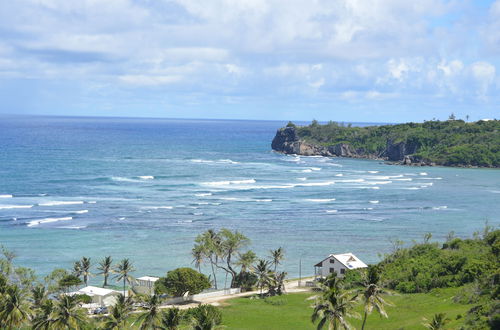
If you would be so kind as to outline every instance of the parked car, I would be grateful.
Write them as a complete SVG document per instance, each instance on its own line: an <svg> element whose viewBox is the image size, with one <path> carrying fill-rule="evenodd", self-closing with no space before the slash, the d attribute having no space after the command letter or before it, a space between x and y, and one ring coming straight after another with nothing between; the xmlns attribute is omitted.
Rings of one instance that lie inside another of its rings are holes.
<svg viewBox="0 0 500 330"><path fill-rule="evenodd" d="M108 308L104 306L103 307L99 307L94 310L93 313L94 314L107 314L108 312Z"/></svg>

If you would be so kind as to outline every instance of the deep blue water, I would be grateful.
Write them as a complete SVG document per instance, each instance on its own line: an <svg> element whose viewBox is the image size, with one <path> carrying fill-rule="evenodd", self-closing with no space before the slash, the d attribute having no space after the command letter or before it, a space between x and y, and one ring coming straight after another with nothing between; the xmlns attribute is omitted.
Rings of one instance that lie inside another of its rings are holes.
<svg viewBox="0 0 500 330"><path fill-rule="evenodd" d="M57 267L71 267L72 262L85 255L95 260L111 254L116 260L129 256L138 270L135 275L161 275L171 268L191 265L190 252L196 235L210 228L238 229L252 239L251 248L264 257L270 249L284 246L287 257L284 267L292 277L298 275L298 259L302 258L303 274L313 274L313 265L329 253L353 252L367 262L374 262L391 249L390 239L421 240L425 232L432 232L434 240L442 240L452 229L459 236L470 236L473 231L481 230L487 220L493 225L500 225L500 170L390 166L377 161L333 158L284 156L271 151L270 144L276 131L284 122L262 121L135 119L35 117L1 117L0 123L0 242L18 254L17 263L33 268L42 276Z"/></svg>

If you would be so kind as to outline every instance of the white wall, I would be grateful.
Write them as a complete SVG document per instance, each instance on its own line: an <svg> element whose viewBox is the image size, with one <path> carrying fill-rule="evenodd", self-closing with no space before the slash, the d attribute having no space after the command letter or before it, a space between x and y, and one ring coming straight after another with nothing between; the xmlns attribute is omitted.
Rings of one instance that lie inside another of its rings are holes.
<svg viewBox="0 0 500 330"><path fill-rule="evenodd" d="M329 257L329 258L325 260L322 262L321 275L324 277L328 276L331 272L330 270L332 267L335 272L336 272L338 277L342 277L344 276L341 272L342 268L345 272L347 268L341 263L333 257ZM334 261L334 263L330 263L330 259Z"/></svg>

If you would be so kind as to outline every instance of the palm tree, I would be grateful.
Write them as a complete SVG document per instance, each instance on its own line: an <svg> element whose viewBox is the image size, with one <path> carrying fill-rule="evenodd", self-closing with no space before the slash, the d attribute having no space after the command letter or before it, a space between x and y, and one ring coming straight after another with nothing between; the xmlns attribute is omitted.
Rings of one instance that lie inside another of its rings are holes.
<svg viewBox="0 0 500 330"><path fill-rule="evenodd" d="M215 269L218 265L219 260L219 256L221 253L221 239L218 233L211 229L210 229L198 236L195 241L197 244L193 250L196 249L200 251L204 257L208 259L210 262L214 284L215 289L217 289L217 281Z"/></svg>
<svg viewBox="0 0 500 330"><path fill-rule="evenodd" d="M269 261L264 260L260 259L253 269L253 271L257 277L258 278L257 283L260 289L260 295L262 298L262 294L263 288L266 284L268 280L269 276Z"/></svg>
<svg viewBox="0 0 500 330"><path fill-rule="evenodd" d="M113 330L124 329L126 326L126 321L133 309L133 302L131 297L126 297L120 293L117 297L115 305L111 309L109 316L106 319L102 327L107 330Z"/></svg>
<svg viewBox="0 0 500 330"><path fill-rule="evenodd" d="M427 328L432 330L436 330L443 329L446 323L447 323L451 320L447 318L445 313L438 313L433 316L433 318L430 323L422 324Z"/></svg>
<svg viewBox="0 0 500 330"><path fill-rule="evenodd" d="M376 266L370 265L366 273L365 272L363 283L362 281L363 288L359 294L362 294L364 305L364 313L362 325L361 329L363 330L365 326L368 314L371 314L374 309L383 317L388 317L383 305L392 305L383 299L381 295L385 292L378 286L379 280L378 270Z"/></svg>
<svg viewBox="0 0 500 330"><path fill-rule="evenodd" d="M73 266L73 269L72 274L75 276L80 277L82 274L82 268L81 261L76 261Z"/></svg>
<svg viewBox="0 0 500 330"><path fill-rule="evenodd" d="M105 287L109 284L107 282L110 274L112 270L112 261L113 263L111 256L107 256L99 262L99 266L97 268L100 272L99 271L98 275L103 275L104 279L103 287Z"/></svg>
<svg viewBox="0 0 500 330"><path fill-rule="evenodd" d="M126 258L127 259L124 259L117 265L115 269L115 273L117 274L115 277L117 281L118 282L122 280L123 280L123 295L125 295L125 289L126 283L130 284L133 280L133 277L129 274L134 271L135 271L135 269L130 261Z"/></svg>
<svg viewBox="0 0 500 330"><path fill-rule="evenodd" d="M319 320L317 327L318 330L322 330L325 325L328 325L328 329L338 330L341 329L351 329L351 325L347 322L346 318L351 317L357 317L358 315L351 310L354 308L354 303L357 297L356 296L351 298L348 297L349 292L342 292L342 290L332 288L316 298L316 300L313 306L314 310L311 319L313 323Z"/></svg>
<svg viewBox="0 0 500 330"><path fill-rule="evenodd" d="M36 308L41 308L42 305L45 301L47 297L47 292L44 286L38 285L31 290L31 294L33 302L33 307Z"/></svg>
<svg viewBox="0 0 500 330"><path fill-rule="evenodd" d="M0 328L5 329L11 329L18 328L31 319L32 313L30 304L26 297L26 295L17 285L7 285L5 288L5 292L1 295L2 299L0 302Z"/></svg>
<svg viewBox="0 0 500 330"><path fill-rule="evenodd" d="M256 254L253 251L249 250L239 256L239 260L236 263L236 265L241 267L240 273L241 272L246 272L248 268L249 268L256 262L257 258Z"/></svg>
<svg viewBox="0 0 500 330"><path fill-rule="evenodd" d="M51 325L51 321L52 321L51 317L54 310L54 305L53 300L47 299L42 303L38 309L38 311L34 318L32 322L32 326L33 330L49 330Z"/></svg>
<svg viewBox="0 0 500 330"><path fill-rule="evenodd" d="M170 308L165 312L163 313L162 318L162 322L160 328L166 330L177 330L179 326L182 319L182 314L179 308Z"/></svg>
<svg viewBox="0 0 500 330"><path fill-rule="evenodd" d="M195 245L192 250L192 254L193 258L192 262L198 270L198 272L202 273L201 272L201 264L203 263L204 249L202 245Z"/></svg>
<svg viewBox="0 0 500 330"><path fill-rule="evenodd" d="M162 313L160 309L161 299L159 295L148 295L145 300L146 308L144 306L145 312L140 315L134 323L134 325L137 321L140 325L139 329L143 330L144 329L155 329L161 326L162 322Z"/></svg>
<svg viewBox="0 0 500 330"><path fill-rule="evenodd" d="M222 320L221 312L214 306L205 304L192 309L192 330L211 330L220 328L220 324Z"/></svg>
<svg viewBox="0 0 500 330"><path fill-rule="evenodd" d="M88 280L92 275L91 271L90 273L91 263L91 258L83 257L82 256L82 260L79 262L80 264L81 275L83 275L83 280L86 287L88 284Z"/></svg>
<svg viewBox="0 0 500 330"><path fill-rule="evenodd" d="M271 272L268 277L267 283L268 289L268 294L269 296L282 295L285 290L284 280L285 280L287 273L285 272Z"/></svg>
<svg viewBox="0 0 500 330"><path fill-rule="evenodd" d="M275 265L274 266L274 272L276 272L277 267L284 259L284 249L281 247L278 248L278 249L270 251L271 264Z"/></svg>
<svg viewBox="0 0 500 330"><path fill-rule="evenodd" d="M227 273L231 275L231 287L234 287L235 282L235 278L237 274L236 270L234 270L233 265L232 257L249 244L250 240L246 236L241 233L237 231L232 232L231 230L225 229L224 228L220 230L219 235L221 239L220 248L220 257L226 262L226 267L219 267L224 269Z"/></svg>
<svg viewBox="0 0 500 330"><path fill-rule="evenodd" d="M49 322L50 326L48 327L51 329L79 329L85 326L87 322L85 310L79 307L79 299L77 295L72 296L68 295L61 294L57 299L52 313Z"/></svg>

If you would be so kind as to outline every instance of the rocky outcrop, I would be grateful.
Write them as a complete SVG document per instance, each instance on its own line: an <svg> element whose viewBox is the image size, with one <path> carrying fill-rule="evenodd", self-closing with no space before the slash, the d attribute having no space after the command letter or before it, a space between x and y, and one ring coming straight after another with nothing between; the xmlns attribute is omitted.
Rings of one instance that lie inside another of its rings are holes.
<svg viewBox="0 0 500 330"><path fill-rule="evenodd" d="M320 155L330 157L367 158L372 159L387 160L398 164L415 166L434 165L433 163L428 162L411 154L417 153L418 146L414 144L403 142L394 143L391 139L387 141L386 149L380 154L367 153L363 150L357 150L347 143L340 143L326 147L309 143L300 138L295 127L286 127L278 130L271 144L273 150L287 154L294 154L308 156Z"/></svg>

